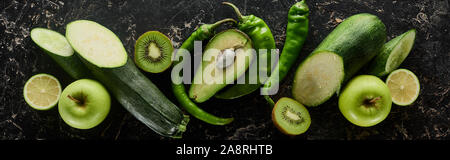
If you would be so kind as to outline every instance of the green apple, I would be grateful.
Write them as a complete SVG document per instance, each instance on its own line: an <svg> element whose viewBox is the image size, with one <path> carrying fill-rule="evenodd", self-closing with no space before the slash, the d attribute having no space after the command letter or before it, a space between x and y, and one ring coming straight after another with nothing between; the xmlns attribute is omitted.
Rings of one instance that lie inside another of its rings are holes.
<svg viewBox="0 0 450 160"><path fill-rule="evenodd" d="M101 123L107 116L109 112L110 108L111 101L110 96L106 89L98 82L94 80L88 79L82 79L74 82L67 86L63 91L59 100L58 107L59 112L62 118L69 126L80 129L89 129L94 127Z"/></svg>
<svg viewBox="0 0 450 160"><path fill-rule="evenodd" d="M344 117L352 123L359 126L365 127L369 127L377 124L384 120L388 115L391 109L392 101L390 90L387 86L382 80L375 76L369 75L361 75L356 77L349 81L347 85L342 92L339 98L339 108Z"/></svg>

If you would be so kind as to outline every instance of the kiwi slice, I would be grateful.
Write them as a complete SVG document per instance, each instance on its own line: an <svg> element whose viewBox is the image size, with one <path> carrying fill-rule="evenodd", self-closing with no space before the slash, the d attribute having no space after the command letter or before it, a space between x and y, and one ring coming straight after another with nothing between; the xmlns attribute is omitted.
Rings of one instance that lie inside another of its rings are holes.
<svg viewBox="0 0 450 160"><path fill-rule="evenodd" d="M307 109L300 103L290 98L284 97L278 100L273 109L272 114L272 120L275 125L279 130L285 134L290 135L298 135L303 133L307 131L311 123L310 115Z"/></svg>
<svg viewBox="0 0 450 160"><path fill-rule="evenodd" d="M173 61L171 60L174 48L171 41L168 37L161 33L157 31L148 31L139 37L135 45L135 52L134 59L137 66L143 70L147 72L155 73L159 73L164 71L170 67Z"/></svg>

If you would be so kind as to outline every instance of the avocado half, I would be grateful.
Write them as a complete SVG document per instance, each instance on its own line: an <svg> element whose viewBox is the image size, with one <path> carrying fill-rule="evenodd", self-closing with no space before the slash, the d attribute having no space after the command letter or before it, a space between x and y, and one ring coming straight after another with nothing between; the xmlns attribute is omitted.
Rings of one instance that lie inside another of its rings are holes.
<svg viewBox="0 0 450 160"><path fill-rule="evenodd" d="M251 39L244 33L236 29L228 29L217 34L209 41L204 50L200 66L194 76L194 79L189 91L189 97L199 104L209 99L228 84L232 84L236 79L245 73L256 54L253 48ZM232 64L223 68L217 67L217 63L218 57L225 53L224 50L234 50L235 55Z"/></svg>

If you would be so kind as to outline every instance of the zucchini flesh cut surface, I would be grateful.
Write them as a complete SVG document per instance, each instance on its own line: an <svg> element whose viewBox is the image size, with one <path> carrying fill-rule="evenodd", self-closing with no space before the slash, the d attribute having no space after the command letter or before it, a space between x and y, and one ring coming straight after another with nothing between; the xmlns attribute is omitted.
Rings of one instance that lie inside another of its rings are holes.
<svg viewBox="0 0 450 160"><path fill-rule="evenodd" d="M104 68L111 68L123 66L127 61L127 54L124 47L120 40L113 32L108 29L106 29L98 23L86 20L78 20L68 24L67 27L66 36L75 50L78 52L81 57L85 59L89 62L99 67Z"/></svg>
<svg viewBox="0 0 450 160"><path fill-rule="evenodd" d="M48 29L42 28L34 28L31 32L30 34L32 39L38 46L47 51L57 55L65 57L72 56L74 53L74 51L63 35L57 32Z"/></svg>
<svg viewBox="0 0 450 160"><path fill-rule="evenodd" d="M293 97L308 106L315 106L322 103L323 99L327 99L332 96L335 92L334 91L338 90L344 77L344 70L343 61L341 57L334 53L328 52L323 52L315 54L306 60L301 64L302 70L297 70L294 81L293 90Z"/></svg>

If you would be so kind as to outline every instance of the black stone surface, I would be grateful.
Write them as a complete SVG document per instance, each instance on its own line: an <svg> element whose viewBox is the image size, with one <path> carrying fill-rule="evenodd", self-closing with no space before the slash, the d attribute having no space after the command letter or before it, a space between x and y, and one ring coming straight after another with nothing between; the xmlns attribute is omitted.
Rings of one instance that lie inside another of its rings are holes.
<svg viewBox="0 0 450 160"><path fill-rule="evenodd" d="M389 139L400 140L423 139L449 139L450 110L450 81L450 35L448 30L450 26L449 7L449 0L407 0L387 1L365 0L309 0L308 4L310 8L310 33L297 64L303 60L340 21L356 13L366 12L378 15L387 26L388 40L412 28L417 28L417 36L414 47L402 66L416 73L421 83L421 94L412 106L405 107L393 106L388 118L374 127L362 128L349 123L338 110L336 96L319 107L308 108L312 118L311 128L304 135L289 137L282 134L273 126L270 116L271 110L263 98L256 93L234 100L221 100L213 99L199 105L206 110L222 117L235 117L235 122L226 126L212 126L192 118L184 135L184 139L256 140L273 139L338 139L342 140L365 139ZM133 56L135 39L146 31L157 30L167 35L177 48L192 33L199 24L212 22L229 17L236 18L231 9L221 4L221 1L195 0L191 1L165 0L116 1L104 0L89 1L85 0L74 1L42 0L2 0L0 4L0 134L0 140L29 139L111 139L115 140L168 139L159 136L134 118L114 100L112 109L106 120L98 126L89 130L80 130L69 127L61 119L56 108L46 111L33 110L25 103L22 93L23 86L27 79L38 73L48 73L56 76L64 86L74 81L30 40L30 30L35 27L45 27L64 33L66 24L74 20L85 19L96 21L115 32L122 41L130 56ZM243 14L253 14L264 19L270 27L275 37L278 48L282 48L285 37L286 18L289 7L296 2L284 0L250 0L246 1L232 0L241 10ZM170 71L160 74L146 74L172 101L176 102L170 90ZM281 91L274 98L291 95L290 91L293 77L293 72L283 80Z"/></svg>

